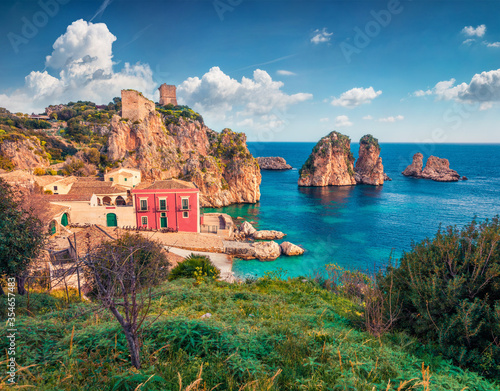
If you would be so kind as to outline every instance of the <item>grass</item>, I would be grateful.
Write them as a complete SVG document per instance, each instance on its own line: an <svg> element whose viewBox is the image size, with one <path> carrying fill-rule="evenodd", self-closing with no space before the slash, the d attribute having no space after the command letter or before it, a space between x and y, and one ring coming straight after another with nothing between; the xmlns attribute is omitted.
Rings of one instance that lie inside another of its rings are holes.
<svg viewBox="0 0 500 391"><path fill-rule="evenodd" d="M350 301L326 291L307 279L280 280L271 275L247 284L229 284L212 280L195 287L193 279L181 279L160 286L156 292L150 319L159 318L151 325L147 324L142 337L142 370L131 369L125 341L117 324L109 314L88 302L78 302L75 297L67 304L65 297L49 298L44 294L30 294L31 316L20 313L17 318L17 362L19 366L19 386L33 386L37 390L324 390L500 390L499 386L485 380L478 375L454 366L405 334L391 333L379 339L375 339L360 329L360 309ZM0 351L5 352L7 342L4 337L0 343ZM26 304L26 298L18 298L18 309ZM7 335L4 321L0 327L0 335ZM211 318L200 318L210 312Z"/></svg>

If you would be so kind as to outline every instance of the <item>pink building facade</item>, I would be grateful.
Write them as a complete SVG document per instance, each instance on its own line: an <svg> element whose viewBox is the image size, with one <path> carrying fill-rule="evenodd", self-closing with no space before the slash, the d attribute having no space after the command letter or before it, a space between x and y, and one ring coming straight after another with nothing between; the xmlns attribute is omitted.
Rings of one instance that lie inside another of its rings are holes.
<svg viewBox="0 0 500 391"><path fill-rule="evenodd" d="M137 223L137 227L142 227L154 229L170 229L181 232L200 232L200 222L199 189L192 183L174 179L169 180L159 181L147 185L142 184L130 191L133 197Z"/></svg>

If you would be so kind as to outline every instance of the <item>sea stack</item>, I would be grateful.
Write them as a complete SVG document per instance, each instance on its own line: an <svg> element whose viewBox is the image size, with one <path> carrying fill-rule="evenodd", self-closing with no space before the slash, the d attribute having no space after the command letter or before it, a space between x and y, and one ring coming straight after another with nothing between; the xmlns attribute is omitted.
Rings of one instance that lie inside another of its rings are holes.
<svg viewBox="0 0 500 391"><path fill-rule="evenodd" d="M333 131L319 141L313 149L311 154L300 170L298 184L300 186L314 186L318 187L329 186L348 186L356 184L354 168L354 158L350 149L350 138L338 132Z"/></svg>
<svg viewBox="0 0 500 391"><path fill-rule="evenodd" d="M429 179L440 182L455 182L460 180L461 176L454 170L450 169L450 164L448 159L441 158L433 156L429 157L424 168L422 170L423 164L423 155L420 153L416 153L413 157L413 162L403 171L402 175L418 178Z"/></svg>
<svg viewBox="0 0 500 391"><path fill-rule="evenodd" d="M373 185L377 186L383 184L385 180L392 180L384 173L384 169L380 155L381 149L377 139L370 135L365 135L360 139L359 146L359 156L354 170L356 183L361 184Z"/></svg>
<svg viewBox="0 0 500 391"><path fill-rule="evenodd" d="M285 159L281 157L258 157L255 159L257 159L259 166L261 170L289 170L293 167L288 164L287 164Z"/></svg>

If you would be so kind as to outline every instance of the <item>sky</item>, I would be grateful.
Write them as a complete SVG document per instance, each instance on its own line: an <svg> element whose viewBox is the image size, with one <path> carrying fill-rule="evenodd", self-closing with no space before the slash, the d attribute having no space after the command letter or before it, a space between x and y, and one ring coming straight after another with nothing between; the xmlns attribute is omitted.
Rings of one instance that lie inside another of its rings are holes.
<svg viewBox="0 0 500 391"><path fill-rule="evenodd" d="M163 83L176 84L179 103L187 105L202 114L207 125L218 132L227 127L247 134L248 141L316 141L333 130L346 134L354 141L370 132L382 142L444 143L500 143L500 99L500 3L495 0L452 1L390 0L385 1L337 0L97 0L3 0L0 4L0 106L13 112L42 113L47 105L88 99L98 104L107 104L124 89L136 89L158 102L158 87Z"/></svg>

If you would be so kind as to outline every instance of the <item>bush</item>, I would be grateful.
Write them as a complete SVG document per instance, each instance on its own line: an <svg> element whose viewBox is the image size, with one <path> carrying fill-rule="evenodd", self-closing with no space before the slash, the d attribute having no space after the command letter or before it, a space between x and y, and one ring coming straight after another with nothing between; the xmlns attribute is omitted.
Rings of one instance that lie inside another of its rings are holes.
<svg viewBox="0 0 500 391"><path fill-rule="evenodd" d="M33 174L37 176L42 176L46 174L46 170L44 168L38 167L34 169Z"/></svg>
<svg viewBox="0 0 500 391"><path fill-rule="evenodd" d="M192 254L186 257L185 261L177 265L171 272L169 276L169 281L175 280L181 278L194 278L199 276L200 269L203 276L210 277L217 277L220 275L220 271L214 266L208 257L204 256Z"/></svg>
<svg viewBox="0 0 500 391"><path fill-rule="evenodd" d="M401 301L401 312L396 324L400 329L405 330L424 341L433 343L439 352L460 366L475 370L489 377L500 378L500 248L498 244L500 240L500 222L498 216L492 220L479 224L475 221L461 230L451 227L439 231L433 239L427 239L413 246L411 251L404 254L397 268L388 268L386 274L379 279L379 286L382 292L388 292L392 281Z"/></svg>

